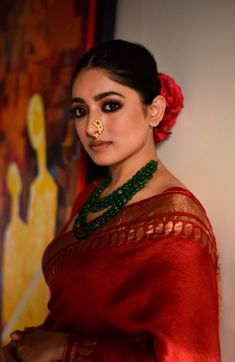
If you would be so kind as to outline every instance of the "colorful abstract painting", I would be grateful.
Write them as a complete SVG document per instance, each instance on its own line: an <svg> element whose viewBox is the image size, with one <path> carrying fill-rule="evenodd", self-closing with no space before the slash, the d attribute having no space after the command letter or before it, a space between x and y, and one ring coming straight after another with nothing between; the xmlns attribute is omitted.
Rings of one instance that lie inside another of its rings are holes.
<svg viewBox="0 0 235 362"><path fill-rule="evenodd" d="M84 181L84 174L80 154L80 146L75 133L73 121L69 111L70 103L70 77L77 59L83 52L93 44L95 24L96 2L92 0L68 0L64 1L50 0L20 0L8 1L1 1L0 26L0 237L1 259L1 311L2 341L6 341L11 330L41 324L47 313L48 291L41 272L41 260L44 249L65 222L70 212L75 198Z"/></svg>

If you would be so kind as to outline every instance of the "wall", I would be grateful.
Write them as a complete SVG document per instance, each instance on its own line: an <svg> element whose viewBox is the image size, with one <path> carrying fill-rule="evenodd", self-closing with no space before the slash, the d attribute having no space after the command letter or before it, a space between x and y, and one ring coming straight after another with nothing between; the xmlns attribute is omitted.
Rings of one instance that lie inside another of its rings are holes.
<svg viewBox="0 0 235 362"><path fill-rule="evenodd" d="M172 137L159 148L159 156L171 170L190 188L206 207L217 238L221 256L222 266L223 317L221 329L221 337L223 361L230 362L235 361L235 295L234 291L235 271L235 225L234 207L235 203L235 98L235 23L234 19L235 9L235 2L231 1L205 0L194 1L180 0L176 1L166 0L119 0L118 7L115 37L140 42L152 50L158 62L159 70L173 76L182 87L185 97L185 108L177 124L174 128Z"/></svg>

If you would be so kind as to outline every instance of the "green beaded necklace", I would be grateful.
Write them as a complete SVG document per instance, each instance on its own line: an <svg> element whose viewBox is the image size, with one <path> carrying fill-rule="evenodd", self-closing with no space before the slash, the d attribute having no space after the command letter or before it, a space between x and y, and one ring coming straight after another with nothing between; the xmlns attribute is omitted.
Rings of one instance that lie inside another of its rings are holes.
<svg viewBox="0 0 235 362"><path fill-rule="evenodd" d="M102 198L99 196L110 183L112 178L110 174L100 182L91 193L79 211L75 219L73 226L73 233L77 239L81 239L87 236L109 220L119 212L138 191L142 189L153 176L158 166L158 162L153 159L142 168L129 180L110 194ZM87 223L87 216L89 212L95 212L106 209L107 209L104 213L93 220Z"/></svg>

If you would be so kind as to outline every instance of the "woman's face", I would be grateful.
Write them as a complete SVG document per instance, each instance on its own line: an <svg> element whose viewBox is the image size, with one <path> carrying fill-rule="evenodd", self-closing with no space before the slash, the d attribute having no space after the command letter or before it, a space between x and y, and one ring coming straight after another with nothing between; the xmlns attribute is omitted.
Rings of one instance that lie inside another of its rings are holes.
<svg viewBox="0 0 235 362"><path fill-rule="evenodd" d="M147 146L149 142L153 142L153 135L149 120L148 111L148 107L143 105L137 92L129 87L120 84L110 79L105 71L101 69L91 69L89 70L82 70L78 75L74 82L72 90L72 106L75 117L75 124L76 130L81 142L88 153L95 163L102 165L111 166L127 160L138 157L144 150ZM100 120L105 128L96 141L93 136L96 130L93 124L94 120Z"/></svg>

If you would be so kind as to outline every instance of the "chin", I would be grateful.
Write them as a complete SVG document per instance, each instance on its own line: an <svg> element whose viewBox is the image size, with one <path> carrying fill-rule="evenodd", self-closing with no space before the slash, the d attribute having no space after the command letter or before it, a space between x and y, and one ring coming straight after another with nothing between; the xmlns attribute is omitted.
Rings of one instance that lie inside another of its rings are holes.
<svg viewBox="0 0 235 362"><path fill-rule="evenodd" d="M109 166L113 163L111 161L106 159L103 157L98 157L91 155L89 155L92 160L96 165L101 166Z"/></svg>
<svg viewBox="0 0 235 362"><path fill-rule="evenodd" d="M108 167L112 166L121 162L120 158L116 159L118 158L113 159L115 158L109 157L112 155L103 155L97 156L99 155L93 155L89 154L90 157L95 164L99 166L104 166Z"/></svg>

